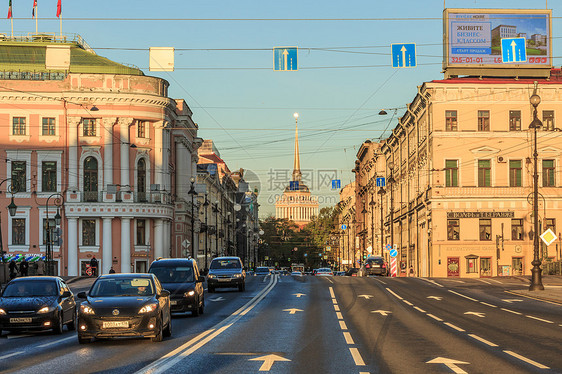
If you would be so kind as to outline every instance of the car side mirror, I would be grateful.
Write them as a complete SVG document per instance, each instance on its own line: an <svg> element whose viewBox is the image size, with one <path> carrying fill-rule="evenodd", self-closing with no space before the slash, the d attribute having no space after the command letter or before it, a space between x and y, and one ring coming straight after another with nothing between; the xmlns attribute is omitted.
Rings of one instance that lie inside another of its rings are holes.
<svg viewBox="0 0 562 374"><path fill-rule="evenodd" d="M62 295L63 298L67 298L72 296L72 293L69 291L64 291Z"/></svg>
<svg viewBox="0 0 562 374"><path fill-rule="evenodd" d="M159 297L169 297L170 295L170 291L164 289L160 292Z"/></svg>
<svg viewBox="0 0 562 374"><path fill-rule="evenodd" d="M87 297L87 293L85 292L79 292L77 295L78 298L82 299L86 299Z"/></svg>
<svg viewBox="0 0 562 374"><path fill-rule="evenodd" d="M199 282L203 283L205 281L205 277L201 276L199 278L198 276L197 282Z"/></svg>

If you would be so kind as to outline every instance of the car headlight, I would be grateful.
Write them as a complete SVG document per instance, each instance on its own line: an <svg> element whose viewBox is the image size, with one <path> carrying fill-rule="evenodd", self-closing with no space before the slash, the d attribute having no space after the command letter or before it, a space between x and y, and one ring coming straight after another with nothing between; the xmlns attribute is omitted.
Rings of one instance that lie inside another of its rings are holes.
<svg viewBox="0 0 562 374"><path fill-rule="evenodd" d="M46 313L54 309L48 306L45 306L41 308L38 311L38 313Z"/></svg>
<svg viewBox="0 0 562 374"><path fill-rule="evenodd" d="M5 310L0 308L0 315L6 315L7 314Z"/></svg>
<svg viewBox="0 0 562 374"><path fill-rule="evenodd" d="M195 295L195 291L194 290L190 290L190 291L184 293L184 297L190 297Z"/></svg>
<svg viewBox="0 0 562 374"><path fill-rule="evenodd" d="M80 312L84 314L95 314L94 310L90 306L82 304L80 307Z"/></svg>
<svg viewBox="0 0 562 374"><path fill-rule="evenodd" d="M208 279L212 279L217 277L216 276L212 274L208 274L207 277Z"/></svg>
<svg viewBox="0 0 562 374"><path fill-rule="evenodd" d="M242 274L238 273L239 274L234 274L233 277L236 278L241 278L242 276Z"/></svg>
<svg viewBox="0 0 562 374"><path fill-rule="evenodd" d="M152 304L148 304L144 306L139 310L139 314L148 313L155 311L158 307L158 304L156 303Z"/></svg>

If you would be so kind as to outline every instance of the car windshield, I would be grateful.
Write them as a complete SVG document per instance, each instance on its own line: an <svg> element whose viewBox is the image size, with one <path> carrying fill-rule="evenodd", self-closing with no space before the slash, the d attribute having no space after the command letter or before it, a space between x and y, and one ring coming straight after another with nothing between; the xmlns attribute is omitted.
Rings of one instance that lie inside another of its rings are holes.
<svg viewBox="0 0 562 374"><path fill-rule="evenodd" d="M256 270L256 272L261 273L269 273L269 269L265 267L258 267Z"/></svg>
<svg viewBox="0 0 562 374"><path fill-rule="evenodd" d="M155 274L161 283L177 283L194 282L194 275L193 268L189 266L154 266L150 268L149 272Z"/></svg>
<svg viewBox="0 0 562 374"><path fill-rule="evenodd" d="M138 278L133 277L129 278L106 278L108 279L100 278L95 282L90 291L89 296L94 297L110 297L133 296L147 296L154 295L154 288L152 282L149 278Z"/></svg>
<svg viewBox="0 0 562 374"><path fill-rule="evenodd" d="M368 259L367 262L369 262L371 264L383 264L384 260L381 258L375 258L371 259Z"/></svg>
<svg viewBox="0 0 562 374"><path fill-rule="evenodd" d="M57 286L55 281L20 281L9 284L6 288L2 296L5 297L29 297L52 296L57 296L58 294Z"/></svg>
<svg viewBox="0 0 562 374"><path fill-rule="evenodd" d="M210 269L239 269L242 267L240 261L237 259L223 259L219 260L213 260L210 266Z"/></svg>

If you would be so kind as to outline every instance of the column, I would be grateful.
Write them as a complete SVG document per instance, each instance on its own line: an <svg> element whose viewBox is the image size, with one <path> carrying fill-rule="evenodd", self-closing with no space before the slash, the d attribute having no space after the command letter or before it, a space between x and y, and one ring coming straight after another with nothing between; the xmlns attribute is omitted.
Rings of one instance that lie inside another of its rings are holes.
<svg viewBox="0 0 562 374"><path fill-rule="evenodd" d="M68 181L69 185L68 190L70 191L74 190L79 191L78 180L78 174L79 176L78 167L78 127L81 119L72 119L68 118L68 127L67 131L68 141Z"/></svg>
<svg viewBox="0 0 562 374"><path fill-rule="evenodd" d="M163 154L164 150L162 142L162 137L163 129L162 124L158 124L160 125L155 125L155 130L154 149L153 147L154 155L154 176L155 184L159 184L162 191L164 189L163 180Z"/></svg>
<svg viewBox="0 0 562 374"><path fill-rule="evenodd" d="M68 237L67 241L68 255L67 276L79 276L78 269L78 218L68 218Z"/></svg>
<svg viewBox="0 0 562 374"><path fill-rule="evenodd" d="M176 193L179 198L188 199L188 186L190 186L191 168L191 162L187 162L188 160L188 152L186 146L179 137L176 141L176 171L175 175ZM191 159L189 156L189 160Z"/></svg>
<svg viewBox="0 0 562 374"><path fill-rule="evenodd" d="M103 250L102 255L102 268L99 275L108 273L112 265L112 217L103 217L103 236L102 241L103 239L102 246Z"/></svg>
<svg viewBox="0 0 562 374"><path fill-rule="evenodd" d="M130 169L129 158L130 147L129 130L129 125L128 121L123 120L119 120L120 132L120 180L119 184L123 186L130 186L130 182L129 173ZM133 189L129 187L125 190L130 191Z"/></svg>
<svg viewBox="0 0 562 374"><path fill-rule="evenodd" d="M154 220L154 236L153 243L152 247L154 248L154 259L156 259L160 257L164 257L164 253L163 232L163 220L159 218Z"/></svg>
<svg viewBox="0 0 562 374"><path fill-rule="evenodd" d="M107 184L113 184L113 141L114 143L113 125L116 119L115 118L111 118L105 121L104 127L107 130L103 132L105 140L104 145L104 161L103 165L104 169L104 190L107 191Z"/></svg>
<svg viewBox="0 0 562 374"><path fill-rule="evenodd" d="M163 224L163 252L164 257L171 257L170 254L170 245L171 241L170 238L171 234L171 230L170 221L164 219Z"/></svg>
<svg viewBox="0 0 562 374"><path fill-rule="evenodd" d="M120 258L121 266L121 273L127 273L131 272L131 248L130 225L131 219L127 217L121 217L121 260Z"/></svg>

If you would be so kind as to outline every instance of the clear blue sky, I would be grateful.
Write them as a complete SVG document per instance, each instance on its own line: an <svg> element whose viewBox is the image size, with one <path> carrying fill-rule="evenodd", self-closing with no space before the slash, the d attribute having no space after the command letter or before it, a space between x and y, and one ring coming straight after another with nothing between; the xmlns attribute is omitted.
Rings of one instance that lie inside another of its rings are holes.
<svg viewBox="0 0 562 374"><path fill-rule="evenodd" d="M214 139L223 158L232 170L243 168L258 174L262 217L275 211L270 203L280 191L270 187L281 184L283 175L292 171L293 161L294 112L299 112L301 168L313 171L312 191L327 205L337 202L339 194L317 178L336 172L343 185L351 181L356 152L364 140L384 137L383 130L395 127L396 118L378 116L379 109L403 107L415 97L417 84L441 78L443 1L381 0L314 1L300 0L271 1L267 0L195 0L191 1L103 0L89 1L63 0L63 32L80 34L97 53L115 61L137 65L149 75L161 76L170 82L170 97L185 99L194 112L193 118L200 126L199 137ZM545 1L446 0L446 8L545 8ZM176 71L169 73L148 72L148 47L170 47L195 50L176 51L175 60ZM393 69L390 65L390 43L416 42L419 67L411 69ZM272 48L278 46L299 46L299 72L274 72ZM32 0L13 0L14 31L17 35L35 32L35 23L31 19ZM59 32L59 24L55 17L57 0L38 0L39 32ZM376 21L313 21L309 20L289 21L161 20L174 18L191 19L258 18L381 18ZM553 42L554 66L561 64L557 53L562 23L557 19L559 2L551 0L548 5L553 11ZM10 22L5 19L3 31L9 34ZM93 18L117 18L121 20L89 20ZM160 20L129 21L132 19L156 18ZM416 18L408 20L397 20L392 18ZM218 51L209 49L235 49Z"/></svg>

